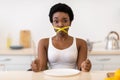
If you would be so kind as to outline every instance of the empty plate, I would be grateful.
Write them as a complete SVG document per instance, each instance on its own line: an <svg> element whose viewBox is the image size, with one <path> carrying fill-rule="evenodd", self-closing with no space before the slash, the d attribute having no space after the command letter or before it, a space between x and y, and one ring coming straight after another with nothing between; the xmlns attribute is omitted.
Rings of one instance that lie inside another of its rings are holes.
<svg viewBox="0 0 120 80"><path fill-rule="evenodd" d="M72 76L80 73L80 71L76 69L51 69L50 70L46 70L43 72L47 75L54 76Z"/></svg>

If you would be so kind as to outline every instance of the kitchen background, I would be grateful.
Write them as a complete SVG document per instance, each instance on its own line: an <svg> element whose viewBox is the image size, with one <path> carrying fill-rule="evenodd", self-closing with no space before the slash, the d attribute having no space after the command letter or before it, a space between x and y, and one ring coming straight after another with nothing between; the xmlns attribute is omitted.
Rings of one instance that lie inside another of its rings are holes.
<svg viewBox="0 0 120 80"><path fill-rule="evenodd" d="M50 7L56 3L60 2L68 4L73 10L75 17L69 32L69 34L73 36L82 38L86 40L89 39L92 41L105 41L105 39L108 33L112 30L118 32L120 35L120 0L0 0L0 48L5 48L6 46L6 42L8 35L10 35L12 39L12 44L16 45L19 44L20 31L23 30L29 30L31 31L32 39L36 44L36 46L39 40L40 39L44 37L49 37L54 35L55 34L51 24L49 21L48 12L49 14Z"/></svg>

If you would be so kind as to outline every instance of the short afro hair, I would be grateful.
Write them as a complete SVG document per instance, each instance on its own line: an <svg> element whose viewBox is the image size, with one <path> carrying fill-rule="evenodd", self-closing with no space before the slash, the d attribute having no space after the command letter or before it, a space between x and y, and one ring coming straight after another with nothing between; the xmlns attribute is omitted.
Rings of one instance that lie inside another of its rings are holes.
<svg viewBox="0 0 120 80"><path fill-rule="evenodd" d="M55 4L55 5L51 7L49 14L49 18L51 23L53 22L52 17L53 19L53 14L57 12L64 12L68 14L70 18L70 22L71 21L74 19L74 15L72 9L67 5L63 3L57 3L59 4Z"/></svg>

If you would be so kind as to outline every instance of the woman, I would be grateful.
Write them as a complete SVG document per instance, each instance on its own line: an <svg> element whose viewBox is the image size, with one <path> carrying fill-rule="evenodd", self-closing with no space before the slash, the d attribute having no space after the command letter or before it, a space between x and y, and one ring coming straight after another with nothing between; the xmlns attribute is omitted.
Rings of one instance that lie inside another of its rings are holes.
<svg viewBox="0 0 120 80"><path fill-rule="evenodd" d="M33 62L31 66L32 66L32 70L36 72L44 70L48 69L47 68L47 65L50 69L59 68L69 68L81 70L86 72L90 71L91 67L91 63L87 58L87 45L85 40L78 38L73 37L68 34L68 31L74 18L74 15L72 9L67 5L62 3L58 3L51 7L49 14L50 22L51 22L56 33L56 35L50 38L45 38L40 40L38 46L38 58L34 61Z"/></svg>

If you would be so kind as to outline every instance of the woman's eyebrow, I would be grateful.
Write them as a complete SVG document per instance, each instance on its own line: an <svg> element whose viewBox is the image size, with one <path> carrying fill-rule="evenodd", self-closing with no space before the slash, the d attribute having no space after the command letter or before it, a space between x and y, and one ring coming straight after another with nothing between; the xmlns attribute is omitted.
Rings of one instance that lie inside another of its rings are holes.
<svg viewBox="0 0 120 80"><path fill-rule="evenodd" d="M69 19L67 18L62 18L65 19Z"/></svg>
<svg viewBox="0 0 120 80"><path fill-rule="evenodd" d="M68 18L64 17L65 18L61 18L64 20L68 20ZM55 19L55 20L59 18L57 17L52 18Z"/></svg>
<svg viewBox="0 0 120 80"><path fill-rule="evenodd" d="M58 17L53 17L53 19L58 19Z"/></svg>

